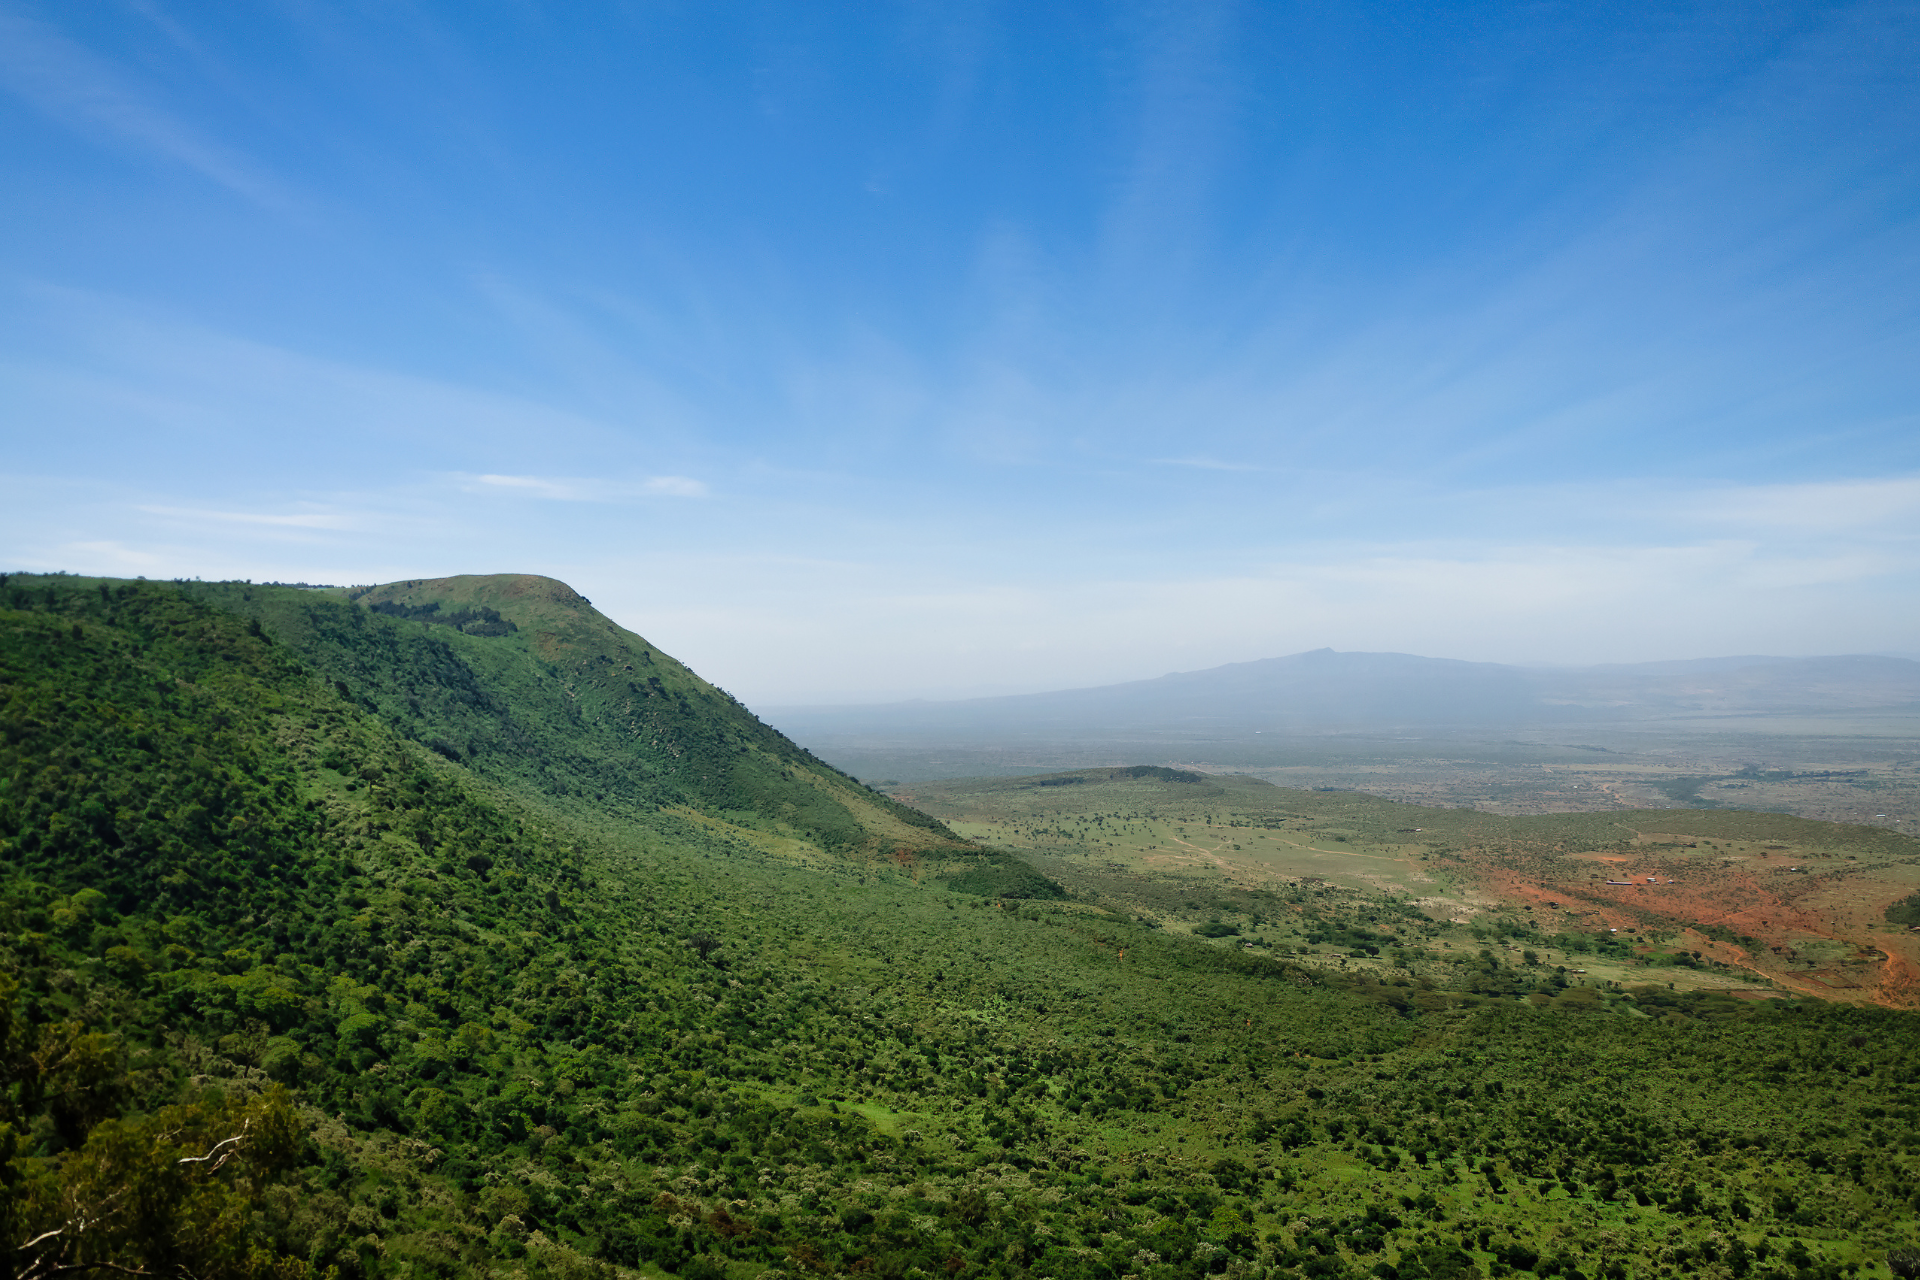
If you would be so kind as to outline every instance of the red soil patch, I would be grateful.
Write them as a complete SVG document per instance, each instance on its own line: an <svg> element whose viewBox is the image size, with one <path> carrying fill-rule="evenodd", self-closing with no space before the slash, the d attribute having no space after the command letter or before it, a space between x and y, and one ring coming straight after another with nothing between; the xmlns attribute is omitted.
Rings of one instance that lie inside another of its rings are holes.
<svg viewBox="0 0 1920 1280"><path fill-rule="evenodd" d="M1829 881L1777 872L1769 865L1724 864L1697 859L1665 860L1658 849L1637 857L1568 858L1562 876L1548 879L1495 867L1477 869L1482 889L1518 906L1534 905L1533 917L1550 933L1561 927L1555 912L1537 910L1551 901L1580 915L1577 928L1587 931L1653 927L1688 931L1687 949L1775 980L1803 994L1900 1007L1920 1006L1920 934L1893 938L1869 934L1866 925L1879 917L1867 900L1843 907L1829 899L1810 900L1833 889ZM1792 969L1788 952L1808 939L1836 941L1883 956L1880 964L1860 967L1857 974ZM1629 863L1634 886L1606 885L1590 878L1592 862ZM1714 927L1760 941L1755 950L1709 938L1697 929ZM1675 884L1644 884L1654 874Z"/></svg>

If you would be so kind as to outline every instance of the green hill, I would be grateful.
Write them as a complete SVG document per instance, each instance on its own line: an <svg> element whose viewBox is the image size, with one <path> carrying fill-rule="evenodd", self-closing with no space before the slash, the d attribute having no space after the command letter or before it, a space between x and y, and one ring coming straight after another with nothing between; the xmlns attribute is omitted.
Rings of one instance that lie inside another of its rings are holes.
<svg viewBox="0 0 1920 1280"><path fill-rule="evenodd" d="M1067 897L1013 858L976 855L939 826L811 760L724 695L548 580L504 577L393 585L361 594L15 575L0 595L0 1271L238 1276L1023 1276L1199 1280L1199 1276L1834 1276L1873 1273L1920 1225L1920 1022L1895 1011L1569 986L1487 954L1473 989L1310 970L1217 940L1178 937ZM1318 893L1296 907L1352 920L1355 902Z"/></svg>
<svg viewBox="0 0 1920 1280"><path fill-rule="evenodd" d="M561 582L530 575L492 575L409 581L342 594L234 584L190 584L183 589L196 601L258 621L317 673L333 681L399 733L501 785L533 789L574 809L628 814L683 805L766 834L792 837L841 853L957 848L959 843L935 821L869 790L769 728L733 699L642 638L617 626Z"/></svg>

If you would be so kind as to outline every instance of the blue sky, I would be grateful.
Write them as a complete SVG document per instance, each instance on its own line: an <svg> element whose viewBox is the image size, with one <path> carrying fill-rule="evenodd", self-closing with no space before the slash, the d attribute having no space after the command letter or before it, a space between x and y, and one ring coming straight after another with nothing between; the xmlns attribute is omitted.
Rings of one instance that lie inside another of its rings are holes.
<svg viewBox="0 0 1920 1280"><path fill-rule="evenodd" d="M1328 646L1507 661L1624 661L1717 654L1920 651L1920 16L1910 4L1369 4L653 3L0 1L0 485L0 560L20 569L339 582L497 570L550 573L752 703L951 696L1100 683Z"/></svg>

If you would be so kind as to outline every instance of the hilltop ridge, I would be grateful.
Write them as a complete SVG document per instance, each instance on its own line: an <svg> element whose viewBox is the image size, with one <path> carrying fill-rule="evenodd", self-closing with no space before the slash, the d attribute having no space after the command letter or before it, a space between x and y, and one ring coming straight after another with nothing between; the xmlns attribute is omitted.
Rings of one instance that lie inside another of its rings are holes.
<svg viewBox="0 0 1920 1280"><path fill-rule="evenodd" d="M831 851L889 853L898 847L958 850L963 845L937 822L868 788L799 746L652 642L613 623L567 584L537 575L499 574L408 580L345 591L315 592L226 583L188 585L189 596L257 620L323 675L341 684L400 733L501 784L532 786L565 804L636 809L683 808L769 838L809 842Z"/></svg>

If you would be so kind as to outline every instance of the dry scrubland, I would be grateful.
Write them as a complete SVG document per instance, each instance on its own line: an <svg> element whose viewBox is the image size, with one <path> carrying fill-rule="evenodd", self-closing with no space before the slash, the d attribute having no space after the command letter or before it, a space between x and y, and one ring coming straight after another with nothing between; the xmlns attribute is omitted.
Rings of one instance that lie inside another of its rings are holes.
<svg viewBox="0 0 1920 1280"><path fill-rule="evenodd" d="M1314 764L1246 768L1245 773L1293 788L1345 787L1415 804L1473 808L1507 815L1659 808L1731 808L1784 813L1825 821L1877 826L1920 833L1920 745L1906 739L1885 742L1849 737L1824 742L1790 738L1758 741L1745 736L1650 748L1609 750L1589 760L1542 763L1504 763L1443 757L1342 767ZM1750 762L1763 753L1765 765Z"/></svg>
<svg viewBox="0 0 1920 1280"><path fill-rule="evenodd" d="M1883 722L1835 721L1812 734L1806 723L1780 720L1717 733L1668 725L1563 727L1526 738L1435 737L1418 740L1339 734L1222 741L1187 734L1132 740L1024 743L1017 746L954 745L940 750L883 747L826 738L815 747L840 766L866 778L905 779L910 786L968 776L1033 777L1061 770L1147 762L1199 772L1257 777L1294 790L1343 789L1408 803L1514 816L1633 809L1734 808L1920 833L1920 721L1891 716Z"/></svg>
<svg viewBox="0 0 1920 1280"><path fill-rule="evenodd" d="M1482 945L1476 934L1605 937L1631 943L1633 955L1608 960L1545 945L1531 948L1541 964L1578 971L1578 985L1657 980L1686 989L1787 992L1908 1007L1920 1002L1920 933L1886 921L1886 907L1920 889L1920 842L1884 829L1733 810L1626 810L1518 818L1410 805L1360 793L1287 790L1252 778L1161 769L1156 777L1097 768L1031 778L928 782L897 791L962 834L1021 854L1082 895L1184 931L1216 921L1239 928L1239 943L1343 966L1440 973ZM1410 904L1429 919L1408 930L1405 964L1351 956L1337 946L1301 949L1304 929L1285 913L1260 910L1261 895L1304 886L1342 890L1355 899Z"/></svg>

